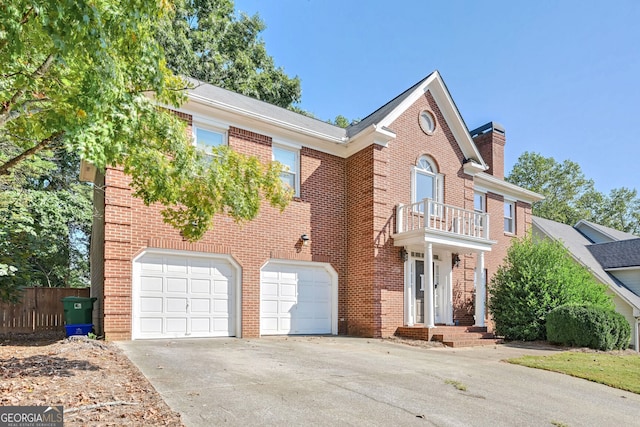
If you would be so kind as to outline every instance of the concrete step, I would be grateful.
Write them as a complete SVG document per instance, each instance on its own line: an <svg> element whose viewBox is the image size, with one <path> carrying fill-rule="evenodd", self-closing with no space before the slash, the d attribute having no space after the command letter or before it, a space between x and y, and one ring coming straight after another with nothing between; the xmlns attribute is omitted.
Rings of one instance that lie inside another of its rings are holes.
<svg viewBox="0 0 640 427"><path fill-rule="evenodd" d="M505 341L502 339L493 338L495 339L477 339L467 340L445 341L442 343L446 346L455 348L466 347L483 346L501 344Z"/></svg>
<svg viewBox="0 0 640 427"><path fill-rule="evenodd" d="M432 336L432 340L435 340L443 342L446 341L456 341L460 340L464 341L466 340L481 339L492 339L495 337L493 333L483 332L462 332L458 333L434 333Z"/></svg>

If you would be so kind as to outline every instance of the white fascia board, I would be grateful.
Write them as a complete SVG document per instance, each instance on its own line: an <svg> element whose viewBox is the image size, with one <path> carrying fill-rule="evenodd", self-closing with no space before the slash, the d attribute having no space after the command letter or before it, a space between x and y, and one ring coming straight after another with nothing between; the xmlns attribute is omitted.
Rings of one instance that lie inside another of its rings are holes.
<svg viewBox="0 0 640 427"><path fill-rule="evenodd" d="M505 181L483 172L474 175L474 185L485 188L490 192L501 195L508 199L518 200L531 203L545 199L542 195Z"/></svg>
<svg viewBox="0 0 640 427"><path fill-rule="evenodd" d="M258 118L247 115L242 115L230 110L219 108L214 105L209 105L206 98L201 102L194 100L175 110L192 115L196 121L200 118L215 115L215 120L221 123L225 123L227 127L233 126L263 135L270 136L275 141L294 141L301 146L305 146L317 151L322 152L344 158L347 157L347 144L341 139L334 138L329 136L326 138L318 137L319 133L309 132L303 132L299 131L300 127L296 126L281 126L277 121L271 120L263 121ZM210 110L213 107L215 111Z"/></svg>
<svg viewBox="0 0 640 427"><path fill-rule="evenodd" d="M611 271L618 271L637 270L640 274L640 266L629 266L627 267L620 267L608 268L604 270L608 272Z"/></svg>
<svg viewBox="0 0 640 427"><path fill-rule="evenodd" d="M434 71L423 83L390 113L381 121L380 126L389 127L395 120L428 91L431 92L438 106L454 136L455 139L464 155L468 159L474 159L480 162L480 166L486 170L488 169L469 133L457 108L438 71Z"/></svg>
<svg viewBox="0 0 640 427"><path fill-rule="evenodd" d="M372 125L360 132L346 144L346 149L343 157L348 157L358 152L369 145L378 145L386 147L391 140L395 139L396 135L394 132L384 128L380 125Z"/></svg>
<svg viewBox="0 0 640 427"><path fill-rule="evenodd" d="M241 108L230 105L211 99L207 98L191 93L188 94L189 101L207 106L233 114L233 116L245 118L286 130L294 133L311 137L317 140L339 144L345 144L347 140L346 136L341 138L332 136L284 121L263 115Z"/></svg>
<svg viewBox="0 0 640 427"><path fill-rule="evenodd" d="M484 166L473 161L470 161L463 164L463 171L468 175L473 176L477 174L478 173L486 171L488 168L486 165Z"/></svg>

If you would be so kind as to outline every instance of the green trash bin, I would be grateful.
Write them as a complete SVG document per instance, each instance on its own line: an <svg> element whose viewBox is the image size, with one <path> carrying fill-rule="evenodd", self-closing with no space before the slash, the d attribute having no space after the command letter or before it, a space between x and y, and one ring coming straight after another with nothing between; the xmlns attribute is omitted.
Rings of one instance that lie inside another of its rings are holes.
<svg viewBox="0 0 640 427"><path fill-rule="evenodd" d="M92 316L93 304L98 298L91 298L70 296L68 297L62 298L64 308L65 324L69 325L80 324L92 324Z"/></svg>

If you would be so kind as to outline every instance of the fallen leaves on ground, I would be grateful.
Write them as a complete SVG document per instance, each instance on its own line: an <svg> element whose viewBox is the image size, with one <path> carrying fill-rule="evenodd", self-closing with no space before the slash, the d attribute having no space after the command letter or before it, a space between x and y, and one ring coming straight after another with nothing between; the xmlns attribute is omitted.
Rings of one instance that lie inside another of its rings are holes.
<svg viewBox="0 0 640 427"><path fill-rule="evenodd" d="M103 426L141 425L150 426L183 426L179 414L170 409L148 381L115 344L81 337L72 337L64 339L55 339L24 335L26 336L11 336L0 339L0 406L63 406L65 410L76 409L64 415L65 426L84 425Z"/></svg>

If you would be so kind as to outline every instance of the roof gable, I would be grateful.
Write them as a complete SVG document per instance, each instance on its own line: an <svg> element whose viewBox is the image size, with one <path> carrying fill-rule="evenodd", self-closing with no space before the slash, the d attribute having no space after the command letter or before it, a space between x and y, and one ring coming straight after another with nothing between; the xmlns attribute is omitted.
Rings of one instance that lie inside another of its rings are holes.
<svg viewBox="0 0 640 427"><path fill-rule="evenodd" d="M580 220L574 227L582 233L594 243L598 244L599 243L611 242L623 240L635 239L637 236L608 227L585 220Z"/></svg>
<svg viewBox="0 0 640 427"><path fill-rule="evenodd" d="M458 109L453 100L450 93L438 71L435 71L359 122L347 128L347 134L350 139L356 139L366 129L373 127L377 129L388 129L395 120L427 92L430 92L436 102L465 158L479 164L484 171L488 168L475 145Z"/></svg>

